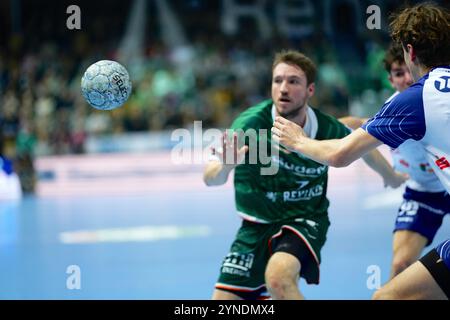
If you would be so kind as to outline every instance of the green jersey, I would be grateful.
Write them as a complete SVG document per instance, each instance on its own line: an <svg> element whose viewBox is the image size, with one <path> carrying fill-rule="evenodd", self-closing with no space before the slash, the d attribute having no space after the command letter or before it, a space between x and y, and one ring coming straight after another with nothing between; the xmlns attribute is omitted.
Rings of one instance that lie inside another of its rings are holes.
<svg viewBox="0 0 450 320"><path fill-rule="evenodd" d="M236 205L238 213L246 220L262 223L271 223L291 220L306 221L316 220L327 216L329 202L326 196L328 173L328 167L296 153L283 150L273 153L268 152L270 163L261 160L251 162L250 155L252 148L251 143L244 163L235 168L234 180ZM272 100L266 100L248 109L239 115L232 125L233 130L241 129L245 132L252 129L259 133L256 137L259 152L263 147L271 151L271 131L275 114L275 108ZM341 138L349 134L350 130L336 119L308 106L306 123L304 129L308 136L314 139L320 140ZM261 169L278 164L278 170L276 174L263 175Z"/></svg>

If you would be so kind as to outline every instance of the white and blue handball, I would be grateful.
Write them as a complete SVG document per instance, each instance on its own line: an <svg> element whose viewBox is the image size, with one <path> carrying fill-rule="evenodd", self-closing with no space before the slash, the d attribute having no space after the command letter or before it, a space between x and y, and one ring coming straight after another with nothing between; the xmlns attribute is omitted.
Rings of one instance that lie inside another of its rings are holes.
<svg viewBox="0 0 450 320"><path fill-rule="evenodd" d="M81 88L83 96L90 105L96 109L101 110L110 110L115 109L123 105L128 99L132 90L132 85L127 70L122 65L115 61L107 60L101 60L89 66L85 72L81 80Z"/></svg>

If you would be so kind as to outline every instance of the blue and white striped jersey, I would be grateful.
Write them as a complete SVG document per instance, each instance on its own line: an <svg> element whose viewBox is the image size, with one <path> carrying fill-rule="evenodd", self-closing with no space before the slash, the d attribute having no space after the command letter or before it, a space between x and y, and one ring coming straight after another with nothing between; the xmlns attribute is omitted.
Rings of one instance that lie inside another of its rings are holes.
<svg viewBox="0 0 450 320"><path fill-rule="evenodd" d="M403 143L397 148L391 150L394 170L408 174L409 178L406 182L406 186L416 191L425 192L440 192L445 191L445 189L429 164L427 159L425 149L421 143L412 139L409 139ZM399 93L398 91L385 101L387 103L394 99Z"/></svg>
<svg viewBox="0 0 450 320"><path fill-rule="evenodd" d="M393 148L397 148L407 140L418 140L424 148L428 162L448 192L450 191L450 66L434 68L417 82L404 91L385 103L381 110L361 127L379 140Z"/></svg>

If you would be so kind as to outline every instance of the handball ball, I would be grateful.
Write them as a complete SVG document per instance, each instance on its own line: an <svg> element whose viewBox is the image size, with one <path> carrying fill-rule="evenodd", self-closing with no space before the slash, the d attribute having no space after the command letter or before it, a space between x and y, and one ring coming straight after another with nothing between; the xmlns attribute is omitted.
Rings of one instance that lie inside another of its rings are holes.
<svg viewBox="0 0 450 320"><path fill-rule="evenodd" d="M120 107L126 102L130 95L132 87L127 70L122 65L115 61L105 60L101 60L88 67L81 80L81 90L84 97L89 104L96 109L103 110L111 110Z"/></svg>

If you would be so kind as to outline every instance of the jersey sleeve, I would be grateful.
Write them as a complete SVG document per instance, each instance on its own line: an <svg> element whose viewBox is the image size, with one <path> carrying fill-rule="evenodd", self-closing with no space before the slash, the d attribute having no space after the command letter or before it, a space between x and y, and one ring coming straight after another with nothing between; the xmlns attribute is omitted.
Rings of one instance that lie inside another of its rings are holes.
<svg viewBox="0 0 450 320"><path fill-rule="evenodd" d="M423 138L426 129L422 95L423 87L420 83L417 83L401 93L391 100L386 102L378 113L372 118L367 121L361 128L380 141L392 148L396 148L404 142L410 139L419 140Z"/></svg>

